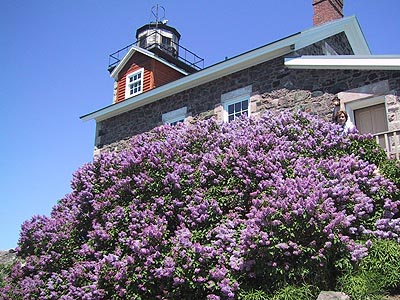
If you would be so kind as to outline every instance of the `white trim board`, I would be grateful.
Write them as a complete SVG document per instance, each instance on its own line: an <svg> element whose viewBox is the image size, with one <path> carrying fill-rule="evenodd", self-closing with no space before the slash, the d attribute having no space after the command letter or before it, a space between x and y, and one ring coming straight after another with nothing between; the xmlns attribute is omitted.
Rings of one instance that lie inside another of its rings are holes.
<svg viewBox="0 0 400 300"><path fill-rule="evenodd" d="M134 109L138 107L152 103L161 99L200 85L233 73L290 53L298 49L302 48L339 33L344 32L348 38L355 54L360 55L369 55L370 51L362 33L357 20L355 16L351 16L314 27L244 53L216 64L192 74L159 87L136 96L103 108L91 113L85 115L80 118L84 121L94 119L98 122ZM123 60L125 63L129 60L128 55ZM123 62L122 61L117 68L123 68ZM116 74L114 69L112 76Z"/></svg>
<svg viewBox="0 0 400 300"><path fill-rule="evenodd" d="M400 56L388 55L371 55L367 56L345 55L334 55L330 56L304 56L293 58L285 58L285 66L294 69L348 69L381 70L400 70Z"/></svg>

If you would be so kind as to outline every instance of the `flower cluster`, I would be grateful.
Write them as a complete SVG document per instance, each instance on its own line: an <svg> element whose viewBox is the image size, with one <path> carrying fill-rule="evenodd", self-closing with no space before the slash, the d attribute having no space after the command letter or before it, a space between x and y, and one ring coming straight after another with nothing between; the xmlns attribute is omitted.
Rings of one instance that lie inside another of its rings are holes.
<svg viewBox="0 0 400 300"><path fill-rule="evenodd" d="M103 154L74 173L71 192L54 207L49 217L35 217L23 224L18 249L20 260L14 267L6 286L0 292L7 299L214 299L235 299L242 286L251 284L270 285L279 279L307 280L307 274L316 270L327 270L332 260L347 257L355 261L362 259L367 253L371 237L398 239L400 234L399 201L390 197L397 188L389 181L376 173L376 166L360 159L356 154L347 154L352 139L363 139L359 135L341 136L339 127L303 113L293 114L286 112L279 114L268 113L257 119L243 118L228 124L219 124L211 120L191 125L163 126L133 138L131 150L120 153Z"/></svg>

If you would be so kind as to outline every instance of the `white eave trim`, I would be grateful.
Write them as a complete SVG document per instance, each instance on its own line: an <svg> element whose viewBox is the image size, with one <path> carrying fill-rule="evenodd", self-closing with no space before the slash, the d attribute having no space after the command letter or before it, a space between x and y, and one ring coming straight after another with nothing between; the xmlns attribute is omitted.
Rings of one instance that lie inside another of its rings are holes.
<svg viewBox="0 0 400 300"><path fill-rule="evenodd" d="M164 98L211 81L278 57L286 55L296 50L310 45L314 43L344 31L352 46L355 53L359 55L366 55L370 54L369 49L360 28L356 17L352 16L324 24L295 34L274 42L239 55L182 78L123 101L111 105L81 117L83 121L94 119L98 122L131 110L141 106L146 105ZM111 73L115 75L119 72L118 67ZM146 51L135 46L134 51ZM128 53L123 59L129 60ZM121 61L120 65L123 65Z"/></svg>
<svg viewBox="0 0 400 300"><path fill-rule="evenodd" d="M371 53L362 31L360 26L355 16L350 16L341 19L332 21L321 25L316 27L311 28L301 32L302 37L296 44L296 50L303 48L309 45L314 43L315 41L322 40L328 37L344 32L352 48L355 55L370 55Z"/></svg>
<svg viewBox="0 0 400 300"><path fill-rule="evenodd" d="M291 52L293 46L289 45L284 46L281 44L269 44L267 52L263 47L214 65L190 75L161 86L125 100L111 105L99 110L81 117L83 121L94 119L98 122L142 106L149 104L158 100L175 94L211 81L236 72L246 68L250 65L255 65L268 60L285 55Z"/></svg>
<svg viewBox="0 0 400 300"><path fill-rule="evenodd" d="M175 70L185 75L188 75L189 73L181 69L161 58L149 51L139 47L135 46L131 46L130 50L127 53L120 62L115 68L110 75L110 77L114 78L116 80L119 73L132 56L135 52L139 52L166 65Z"/></svg>
<svg viewBox="0 0 400 300"><path fill-rule="evenodd" d="M371 70L400 70L400 56L380 55L359 56L351 55L340 55L334 56L304 56L293 58L285 58L285 66L292 69L348 69Z"/></svg>

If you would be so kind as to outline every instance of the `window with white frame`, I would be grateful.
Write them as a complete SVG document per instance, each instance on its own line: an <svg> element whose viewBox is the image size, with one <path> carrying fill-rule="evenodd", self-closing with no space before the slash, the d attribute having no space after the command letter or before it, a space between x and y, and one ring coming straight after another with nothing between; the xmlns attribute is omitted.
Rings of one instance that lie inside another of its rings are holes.
<svg viewBox="0 0 400 300"><path fill-rule="evenodd" d="M230 122L240 116L244 115L249 116L251 112L250 105L250 98L252 90L252 84L239 89L231 91L227 93L221 95L221 103L223 107L223 122Z"/></svg>
<svg viewBox="0 0 400 300"><path fill-rule="evenodd" d="M143 90L143 76L144 70L143 68L139 70L138 70L127 75L126 80L126 92L125 94L126 98L140 94Z"/></svg>
<svg viewBox="0 0 400 300"><path fill-rule="evenodd" d="M165 113L162 116L162 120L163 124L168 124L172 125L172 126L182 122L185 120L187 112L187 107L182 107L182 108L172 111Z"/></svg>
<svg viewBox="0 0 400 300"><path fill-rule="evenodd" d="M224 103L224 109L226 117L225 116L225 121L230 122L239 117L243 115L249 116L249 97L245 96L246 97L241 97L233 99Z"/></svg>

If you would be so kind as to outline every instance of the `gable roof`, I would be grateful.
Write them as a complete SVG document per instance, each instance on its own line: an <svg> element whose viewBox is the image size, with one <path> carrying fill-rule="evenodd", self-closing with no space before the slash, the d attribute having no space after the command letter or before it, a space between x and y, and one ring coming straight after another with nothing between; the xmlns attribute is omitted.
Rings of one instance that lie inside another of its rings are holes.
<svg viewBox="0 0 400 300"><path fill-rule="evenodd" d="M264 62L287 54L310 45L334 35L344 32L350 44L355 55L371 55L370 51L364 36L357 20L355 16L352 16L326 23L289 36L236 56L208 67L197 72L159 87L117 103L113 104L91 113L82 116L81 119L85 121L93 119L97 121L101 121L131 110L151 103L183 91L208 82Z"/></svg>
<svg viewBox="0 0 400 300"><path fill-rule="evenodd" d="M133 55L134 53L138 52L143 54L144 55L156 60L181 73L185 75L188 75L189 73L179 68L165 60L159 57L153 53L147 50L133 45L120 62L114 69L111 73L110 76L116 80L119 73L124 67L128 62Z"/></svg>

